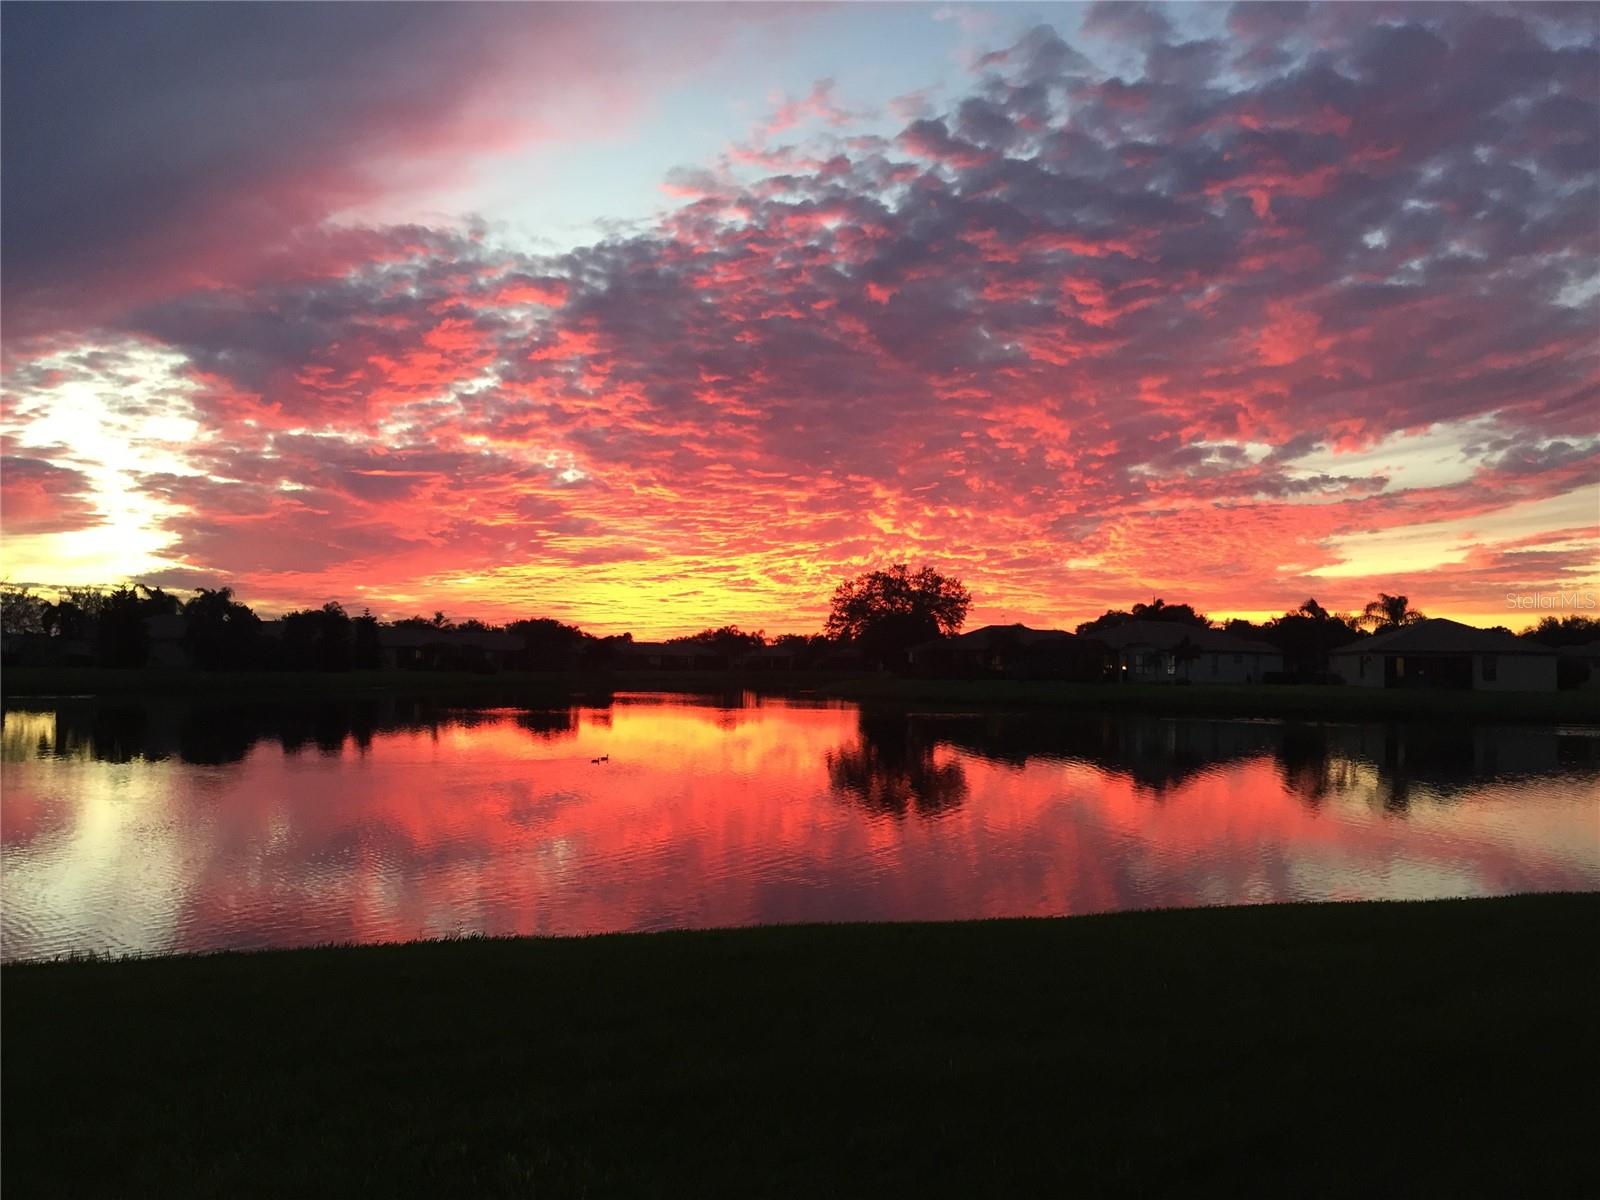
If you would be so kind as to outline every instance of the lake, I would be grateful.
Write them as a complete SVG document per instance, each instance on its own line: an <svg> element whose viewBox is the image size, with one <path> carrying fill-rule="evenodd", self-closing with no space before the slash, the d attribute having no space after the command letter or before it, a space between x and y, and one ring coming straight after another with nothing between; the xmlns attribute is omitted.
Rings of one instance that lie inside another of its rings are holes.
<svg viewBox="0 0 1600 1200"><path fill-rule="evenodd" d="M1031 713L922 713L743 695L716 697L639 693L555 709L465 709L403 696L289 707L175 700L134 704L71 699L16 701L4 710L0 952L8 961L78 952L159 953L476 934L563 934L812 921L950 919L1301 900L1434 897L1600 888L1600 729L1379 723L1351 724Z"/></svg>

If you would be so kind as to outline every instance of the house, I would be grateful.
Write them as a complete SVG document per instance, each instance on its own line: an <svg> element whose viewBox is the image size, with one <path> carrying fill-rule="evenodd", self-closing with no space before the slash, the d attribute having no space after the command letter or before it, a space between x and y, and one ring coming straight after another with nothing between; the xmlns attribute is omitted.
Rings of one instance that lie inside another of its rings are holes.
<svg viewBox="0 0 1600 1200"><path fill-rule="evenodd" d="M741 671L756 672L789 671L796 669L797 662L794 650L785 646L764 646L738 656L733 662L734 668Z"/></svg>
<svg viewBox="0 0 1600 1200"><path fill-rule="evenodd" d="M725 670L730 666L728 657L707 644L689 641L679 642L636 642L618 646L615 658L616 665L624 669L697 670Z"/></svg>
<svg viewBox="0 0 1600 1200"><path fill-rule="evenodd" d="M931 676L960 677L1002 676L1008 678L1101 680L1109 664L1109 651L1103 642L1055 629L1034 629L1021 624L986 626L954 637L934 639L909 648L906 661L914 673Z"/></svg>
<svg viewBox="0 0 1600 1200"><path fill-rule="evenodd" d="M0 635L0 662L7 666L89 666L95 664L95 647L93 641L86 638L55 636L45 632L11 633Z"/></svg>
<svg viewBox="0 0 1600 1200"><path fill-rule="evenodd" d="M1583 644L1558 648L1558 686L1562 688L1583 688L1600 690L1600 639Z"/></svg>
<svg viewBox="0 0 1600 1200"><path fill-rule="evenodd" d="M1330 670L1346 684L1367 687L1534 691L1554 690L1557 685L1557 652L1551 648L1516 636L1505 630L1483 629L1436 617L1396 628L1338 649L1329 655Z"/></svg>
<svg viewBox="0 0 1600 1200"><path fill-rule="evenodd" d="M1109 646L1115 658L1115 677L1124 682L1149 682L1260 683L1270 674L1281 674L1283 667L1282 653L1268 643L1214 629L1167 621L1129 621L1111 628L1096 631L1093 636Z"/></svg>
<svg viewBox="0 0 1600 1200"><path fill-rule="evenodd" d="M147 664L152 667L167 668L185 668L193 664L186 640L187 620L181 613L150 616L143 620L147 646Z"/></svg>
<svg viewBox="0 0 1600 1200"><path fill-rule="evenodd" d="M382 666L389 669L443 670L495 672L516 667L523 650L522 640L518 635L498 630L435 628L412 625L379 626L378 637Z"/></svg>

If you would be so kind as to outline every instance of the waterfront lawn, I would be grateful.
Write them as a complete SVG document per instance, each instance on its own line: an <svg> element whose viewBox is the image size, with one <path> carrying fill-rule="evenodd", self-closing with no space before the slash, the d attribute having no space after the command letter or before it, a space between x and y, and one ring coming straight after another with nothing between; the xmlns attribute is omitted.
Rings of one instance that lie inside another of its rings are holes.
<svg viewBox="0 0 1600 1200"><path fill-rule="evenodd" d="M1329 685L1116 685L1042 681L914 679L885 674L773 673L746 675L725 671L640 671L568 673L506 672L498 674L386 670L337 673L301 672L211 672L170 669L121 670L87 667L9 667L0 676L5 699L25 704L27 697L82 696L122 699L186 695L211 699L290 702L398 694L439 697L461 703L552 705L588 700L602 703L616 691L665 691L727 696L750 690L772 695L944 709L1052 708L1071 712L1338 720L1434 719L1526 723L1600 723L1600 691L1588 689L1534 693L1371 689Z"/></svg>
<svg viewBox="0 0 1600 1200"><path fill-rule="evenodd" d="M1470 901L1265 907L960 924L818 926L550 940L486 940L135 961L12 965L0 970L4 1103L0 1181L7 1196L813 1196L838 1195L1598 1195L1596 1012L1600 895Z"/></svg>

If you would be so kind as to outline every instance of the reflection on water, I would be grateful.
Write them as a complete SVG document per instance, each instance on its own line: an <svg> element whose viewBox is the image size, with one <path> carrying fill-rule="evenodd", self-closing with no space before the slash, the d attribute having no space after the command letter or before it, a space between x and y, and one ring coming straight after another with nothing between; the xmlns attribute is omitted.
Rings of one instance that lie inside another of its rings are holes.
<svg viewBox="0 0 1600 1200"><path fill-rule="evenodd" d="M803 920L933 919L1295 899L1429 896L1600 887L1600 739L1595 730L1387 724L1321 724L1060 714L920 714L768 699L621 695L602 705L472 710L395 697L301 706L55 701L4 712L0 950L9 959L81 950L150 952L486 932L562 933Z"/></svg>

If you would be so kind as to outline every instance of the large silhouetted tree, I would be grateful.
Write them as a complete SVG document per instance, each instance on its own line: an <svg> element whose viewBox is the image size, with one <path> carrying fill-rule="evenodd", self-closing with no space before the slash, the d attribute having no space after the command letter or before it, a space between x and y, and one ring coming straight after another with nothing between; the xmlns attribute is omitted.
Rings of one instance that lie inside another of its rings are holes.
<svg viewBox="0 0 1600 1200"><path fill-rule="evenodd" d="M342 606L336 602L329 602L320 609L302 610L286 614L282 621L283 634L282 653L286 665L294 669L326 671L344 671L350 669L352 652L352 623Z"/></svg>
<svg viewBox="0 0 1600 1200"><path fill-rule="evenodd" d="M352 648L352 666L358 670L372 670L382 666L382 652L378 620L365 608L360 616L351 619Z"/></svg>
<svg viewBox="0 0 1600 1200"><path fill-rule="evenodd" d="M833 595L826 630L829 637L855 643L867 658L885 664L898 661L909 646L941 636L954 635L964 623L972 598L960 581L925 566L913 574L906 564L896 564L889 569L865 573L840 584Z"/></svg>
<svg viewBox="0 0 1600 1200"><path fill-rule="evenodd" d="M1537 625L1522 631L1521 636L1544 645L1555 647L1583 645L1600 640L1600 618L1573 614L1563 617L1548 615L1541 618Z"/></svg>
<svg viewBox="0 0 1600 1200"><path fill-rule="evenodd" d="M1352 615L1329 612L1311 597L1298 608L1266 622L1256 634L1279 650L1290 673L1303 680L1314 679L1327 670L1327 657L1330 652L1362 637L1358 618Z"/></svg>
<svg viewBox="0 0 1600 1200"><path fill-rule="evenodd" d="M587 643L594 640L578 627L552 618L534 618L516 621L506 626L507 631L522 638L525 665L530 669L540 671L573 669L581 664Z"/></svg>
<svg viewBox="0 0 1600 1200"><path fill-rule="evenodd" d="M248 606L236 600L231 587L216 589L197 589L194 597L184 603L185 641L194 665L202 669L217 670L246 669L257 665L260 657L260 620Z"/></svg>
<svg viewBox="0 0 1600 1200"><path fill-rule="evenodd" d="M145 666L148 655L148 638L144 623L145 616L150 615L136 589L132 587L120 587L108 594L101 605L96 626L96 658L101 666L124 668Z"/></svg>
<svg viewBox="0 0 1600 1200"><path fill-rule="evenodd" d="M717 628L710 628L692 635L668 639L669 644L690 644L707 647L715 653L731 658L761 649L767 644L764 633L760 631L751 632L743 631L733 624Z"/></svg>

